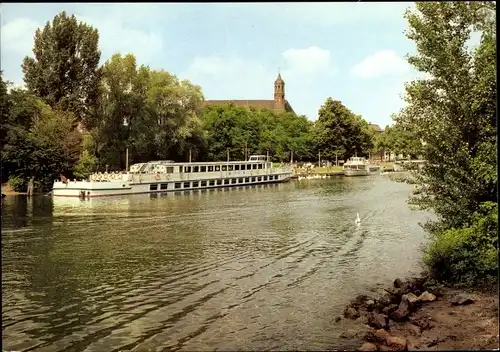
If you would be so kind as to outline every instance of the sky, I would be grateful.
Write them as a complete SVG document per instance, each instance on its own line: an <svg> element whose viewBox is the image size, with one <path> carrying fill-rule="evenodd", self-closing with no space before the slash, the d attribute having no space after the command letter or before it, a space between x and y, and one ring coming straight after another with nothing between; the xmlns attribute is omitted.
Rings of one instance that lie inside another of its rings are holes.
<svg viewBox="0 0 500 352"><path fill-rule="evenodd" d="M201 87L206 99L273 99L273 83L279 71L285 83L285 94L296 113L305 115L311 120L317 119L318 110L328 97L339 100L352 111L370 122L384 127L392 123L391 116L405 105L401 97L404 90L404 83L417 77L417 73L406 63L405 56L415 51L414 44L403 35L408 23L403 17L406 8L414 6L409 2L383 3L339 3L131 3L103 4L67 3L10 3L1 5L1 67L5 78L20 86L22 82L21 62L26 55L32 56L33 36L35 31L63 10L99 29L102 64L115 53L134 53L138 63L147 65L154 69L164 69Z"/></svg>

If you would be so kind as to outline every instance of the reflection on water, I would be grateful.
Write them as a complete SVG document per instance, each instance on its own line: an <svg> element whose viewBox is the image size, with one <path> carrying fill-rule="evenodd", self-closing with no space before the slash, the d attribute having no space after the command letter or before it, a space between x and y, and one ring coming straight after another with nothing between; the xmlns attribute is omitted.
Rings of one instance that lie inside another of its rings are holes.
<svg viewBox="0 0 500 352"><path fill-rule="evenodd" d="M381 177L302 181L278 185L246 187L153 196L149 195L89 200L43 197L32 198L7 197L2 206L2 308L3 348L12 350L33 349L44 351L117 351L125 349L150 350L205 350L324 349L339 346L331 321L353 295L365 291L373 285L418 270L419 248L425 236L418 223L429 217L428 213L410 211L405 202L412 186L391 182ZM360 226L355 225L356 212L363 218Z"/></svg>

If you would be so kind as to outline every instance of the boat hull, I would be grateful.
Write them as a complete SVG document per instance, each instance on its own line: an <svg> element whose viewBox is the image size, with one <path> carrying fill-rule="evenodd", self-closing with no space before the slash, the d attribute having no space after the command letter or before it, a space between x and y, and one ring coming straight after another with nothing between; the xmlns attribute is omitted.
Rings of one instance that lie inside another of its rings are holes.
<svg viewBox="0 0 500 352"><path fill-rule="evenodd" d="M370 174L368 170L364 169L344 169L344 175L347 176L367 176Z"/></svg>
<svg viewBox="0 0 500 352"><path fill-rule="evenodd" d="M54 182L53 193L53 197L68 197L91 198L115 196L138 194L172 192L190 190L208 189L259 184L287 182L291 179L292 173L290 172L283 173L251 176L244 176L229 178L216 178L193 180L176 180L162 179L137 183L120 180L115 180L106 182L84 181Z"/></svg>

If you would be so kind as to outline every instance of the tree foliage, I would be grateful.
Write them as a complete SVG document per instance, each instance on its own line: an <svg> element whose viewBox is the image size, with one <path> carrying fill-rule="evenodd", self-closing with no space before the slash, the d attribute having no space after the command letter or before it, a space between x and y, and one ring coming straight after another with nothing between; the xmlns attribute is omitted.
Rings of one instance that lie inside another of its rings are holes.
<svg viewBox="0 0 500 352"><path fill-rule="evenodd" d="M33 57L26 57L22 65L25 83L29 91L39 97L50 106L62 110L72 111L76 117L78 122L88 123L92 117L96 106L98 97L99 71L98 67L101 53L98 47L98 31L87 24L78 22L75 16L68 17L64 11L54 17L52 23L47 22L43 29L37 29L34 38Z"/></svg>
<svg viewBox="0 0 500 352"><path fill-rule="evenodd" d="M329 97L319 111L319 116L314 128L314 135L317 149L326 158L334 161L336 157L346 159L354 156L368 156L369 151L373 148L374 132L366 121L352 112L339 101L338 102Z"/></svg>
<svg viewBox="0 0 500 352"><path fill-rule="evenodd" d="M427 229L436 236L431 247L437 245L441 238L440 234L451 229L471 228L477 231L475 215L485 203L497 203L496 142L496 35L494 11L496 6L494 2L479 1L475 2L417 2L415 11L406 12L409 28L407 35L416 44L417 54L409 57L408 61L419 71L427 73L428 78L413 81L406 86L407 107L395 118L398 124L411 130L417 138L424 142L423 155L427 163L420 177L420 182L426 185L427 191L418 202L421 207L433 209L438 217L438 221L427 224ZM480 35L480 43L471 49L470 38L472 30ZM438 271L438 259L427 261L434 273Z"/></svg>

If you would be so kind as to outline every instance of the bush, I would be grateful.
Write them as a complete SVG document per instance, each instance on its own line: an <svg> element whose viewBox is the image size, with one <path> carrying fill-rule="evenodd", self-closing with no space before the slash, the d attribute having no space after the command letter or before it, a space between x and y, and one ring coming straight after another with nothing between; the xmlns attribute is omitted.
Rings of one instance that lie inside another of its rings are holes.
<svg viewBox="0 0 500 352"><path fill-rule="evenodd" d="M27 184L28 184L27 180L24 179L20 177L11 176L8 181L9 186L16 192L26 192L27 190Z"/></svg>
<svg viewBox="0 0 500 352"><path fill-rule="evenodd" d="M437 233L429 244L424 257L424 262L428 269L430 276L435 280L459 287L483 287L498 283L498 203L488 202L481 205L480 211L475 213L469 226L457 229L453 228Z"/></svg>

